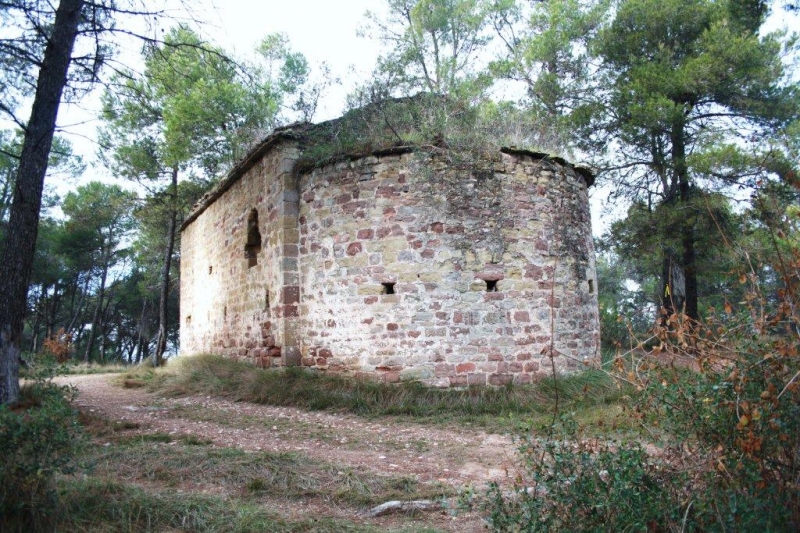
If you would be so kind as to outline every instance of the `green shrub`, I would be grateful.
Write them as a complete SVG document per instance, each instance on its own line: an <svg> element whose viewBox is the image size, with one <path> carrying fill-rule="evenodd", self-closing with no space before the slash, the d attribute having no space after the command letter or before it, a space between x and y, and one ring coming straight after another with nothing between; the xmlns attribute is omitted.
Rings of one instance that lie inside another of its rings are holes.
<svg viewBox="0 0 800 533"><path fill-rule="evenodd" d="M678 519L679 503L662 485L665 478L681 479L680 473L670 471L664 462L648 455L638 442L616 442L585 438L574 421L568 417L563 417L541 436L527 429L520 450L525 462L512 494L504 493L502 487L494 482L490 487L485 505L491 529L501 531L658 531L657 525L673 523Z"/></svg>
<svg viewBox="0 0 800 533"><path fill-rule="evenodd" d="M20 403L13 407L0 406L0 507L0 531L25 531L48 530L57 513L57 500L54 484L55 475L69 468L80 441L80 434L77 414L65 396L70 390L43 382L39 382L22 388Z"/></svg>

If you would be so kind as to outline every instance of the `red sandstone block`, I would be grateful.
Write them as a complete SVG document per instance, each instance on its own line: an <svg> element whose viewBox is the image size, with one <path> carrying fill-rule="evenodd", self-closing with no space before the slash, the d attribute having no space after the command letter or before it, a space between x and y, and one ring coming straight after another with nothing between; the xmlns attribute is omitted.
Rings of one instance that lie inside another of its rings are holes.
<svg viewBox="0 0 800 533"><path fill-rule="evenodd" d="M430 225L430 231L440 234L444 232L444 224L440 222L435 222Z"/></svg>
<svg viewBox="0 0 800 533"><path fill-rule="evenodd" d="M519 352L516 357L518 361L526 361L531 359L531 354L528 352Z"/></svg>
<svg viewBox="0 0 800 533"><path fill-rule="evenodd" d="M283 307L283 316L287 318L295 318L299 316L299 309L297 305L287 305Z"/></svg>
<svg viewBox="0 0 800 533"><path fill-rule="evenodd" d="M408 334L408 336L415 339L421 336L421 332L419 331L409 331Z"/></svg>
<svg viewBox="0 0 800 533"><path fill-rule="evenodd" d="M441 362L434 365L434 373L436 377L443 377L455 375L455 366L451 364Z"/></svg>
<svg viewBox="0 0 800 533"><path fill-rule="evenodd" d="M460 324L464 322L464 316L462 312L456 311L458 312L454 312L453 317L453 323L458 324Z"/></svg>
<svg viewBox="0 0 800 533"><path fill-rule="evenodd" d="M463 363L456 365L456 373L460 374L469 372L473 372L477 369L474 363L468 362L470 363Z"/></svg>
<svg viewBox="0 0 800 533"><path fill-rule="evenodd" d="M394 207L389 207L385 209L384 208L383 215L385 218L392 218L396 215L396 211Z"/></svg>
<svg viewBox="0 0 800 533"><path fill-rule="evenodd" d="M280 347L274 347L269 349L268 354L271 357L280 357L281 355L281 351Z"/></svg>
<svg viewBox="0 0 800 533"><path fill-rule="evenodd" d="M540 365L538 361L531 361L524 364L524 371L527 372L538 372L540 368Z"/></svg>
<svg viewBox="0 0 800 533"><path fill-rule="evenodd" d="M488 358L487 356L488 361L503 361L503 357L501 353L497 350L491 349L488 354Z"/></svg>
<svg viewBox="0 0 800 533"><path fill-rule="evenodd" d="M500 301L505 299L505 294L501 292L486 292L488 293L484 293L484 301Z"/></svg>
<svg viewBox="0 0 800 533"><path fill-rule="evenodd" d="M363 240L373 239L375 233L373 229L362 229L357 232L357 238Z"/></svg>
<svg viewBox="0 0 800 533"><path fill-rule="evenodd" d="M482 386L487 384L487 379L486 374L482 373L477 373L473 374L467 374L467 381L468 385Z"/></svg>
<svg viewBox="0 0 800 533"><path fill-rule="evenodd" d="M513 380L513 376L510 374L491 374L488 378L488 384L496 386L504 386L510 384Z"/></svg>
<svg viewBox="0 0 800 533"><path fill-rule="evenodd" d="M320 357L326 359L332 357L332 353L330 349L324 348L318 351L319 358Z"/></svg>
<svg viewBox="0 0 800 533"><path fill-rule="evenodd" d="M435 250L434 250L430 248L427 248L420 252L421 257L428 259L433 258L435 255Z"/></svg>
<svg viewBox="0 0 800 533"><path fill-rule="evenodd" d="M302 359L302 365L305 366L314 366L314 361L316 360L312 357L306 357Z"/></svg>
<svg viewBox="0 0 800 533"><path fill-rule="evenodd" d="M508 372L509 371L513 373L519 373L523 371L524 369L524 364L521 362L511 362L507 363Z"/></svg>
<svg viewBox="0 0 800 533"><path fill-rule="evenodd" d="M355 212L360 209L364 209L367 205L366 201L354 201L344 204L342 207L343 212L346 213L351 214Z"/></svg>
<svg viewBox="0 0 800 533"><path fill-rule="evenodd" d="M392 331L396 331L399 329L399 325L395 323L390 323L386 325L387 330Z"/></svg>
<svg viewBox="0 0 800 533"><path fill-rule="evenodd" d="M543 272L542 268L535 265L527 265L525 268L525 272L524 277L529 279L540 280L543 276Z"/></svg>
<svg viewBox="0 0 800 533"><path fill-rule="evenodd" d="M400 371L383 371L378 374L381 381L389 383L395 383L400 381Z"/></svg>
<svg viewBox="0 0 800 533"><path fill-rule="evenodd" d="M529 374L523 373L521 374L517 374L514 376L513 383L516 385L528 385L532 383L532 376Z"/></svg>
<svg viewBox="0 0 800 533"><path fill-rule="evenodd" d="M458 375L449 377L448 381L450 387L463 387L468 386L468 375Z"/></svg>
<svg viewBox="0 0 800 533"><path fill-rule="evenodd" d="M378 301L378 297L376 296L369 296L364 299L364 303L367 305L370 305L375 303Z"/></svg>
<svg viewBox="0 0 800 533"><path fill-rule="evenodd" d="M518 322L530 322L530 316L528 312L526 311L515 311L514 316L514 320Z"/></svg>
<svg viewBox="0 0 800 533"><path fill-rule="evenodd" d="M299 303L299 298L300 290L298 286L283 286L281 289L281 298L280 303L285 304L295 304Z"/></svg>
<svg viewBox="0 0 800 533"><path fill-rule="evenodd" d="M477 362L477 368L480 372L489 373L495 373L497 370L497 362Z"/></svg>

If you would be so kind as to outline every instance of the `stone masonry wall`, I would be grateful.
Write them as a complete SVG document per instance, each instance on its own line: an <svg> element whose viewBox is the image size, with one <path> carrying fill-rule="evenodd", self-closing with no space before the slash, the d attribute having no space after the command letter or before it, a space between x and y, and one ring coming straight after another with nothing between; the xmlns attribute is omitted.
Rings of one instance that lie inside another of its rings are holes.
<svg viewBox="0 0 800 533"><path fill-rule="evenodd" d="M535 376L551 372L550 348L552 339L554 360L559 371L575 370L582 361L595 361L599 355L599 333L594 258L586 183L572 168L521 153L505 153L490 169L454 169L438 160L417 154L374 156L327 166L299 176L300 347L304 366L376 376L390 382L412 378L440 386L529 383Z"/></svg>
<svg viewBox="0 0 800 533"><path fill-rule="evenodd" d="M254 153L207 197L183 227L181 273L181 354L212 353L247 358L260 366L301 365L394 381L413 379L440 386L524 383L551 371L550 351L558 371L568 371L599 357L599 333L594 259L586 182L572 167L528 153L509 151L477 166L448 164L422 153L375 155L300 172L295 166L301 154L296 141L276 136Z"/></svg>
<svg viewBox="0 0 800 533"><path fill-rule="evenodd" d="M299 363L296 323L299 302L297 260L297 203L296 180L292 171L298 152L292 143L281 143L272 149L239 179L235 181L193 221L184 227L182 237L181 284L181 353L187 355L202 353L215 353L236 357L246 357L263 366ZM257 214L257 233L260 237L260 246L248 245L248 220L253 225L253 209Z"/></svg>

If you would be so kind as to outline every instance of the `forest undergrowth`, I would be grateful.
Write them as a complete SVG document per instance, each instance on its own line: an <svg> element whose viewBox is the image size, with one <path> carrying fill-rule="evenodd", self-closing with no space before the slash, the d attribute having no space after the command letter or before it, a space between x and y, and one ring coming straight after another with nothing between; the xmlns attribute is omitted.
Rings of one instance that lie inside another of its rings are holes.
<svg viewBox="0 0 800 533"><path fill-rule="evenodd" d="M628 414L646 429L645 437L595 438L562 407L554 409L551 423L530 426L522 433L519 449L524 459L512 493L495 483L481 502L493 529L500 531L796 531L800 525L800 269L800 252L782 255L778 268L780 283L767 293L754 272L741 274L737 282L746 289L740 302L725 302L722 309L710 309L704 318L696 322L681 314L665 315L643 342L631 331L630 349L618 351L607 372L638 390Z"/></svg>

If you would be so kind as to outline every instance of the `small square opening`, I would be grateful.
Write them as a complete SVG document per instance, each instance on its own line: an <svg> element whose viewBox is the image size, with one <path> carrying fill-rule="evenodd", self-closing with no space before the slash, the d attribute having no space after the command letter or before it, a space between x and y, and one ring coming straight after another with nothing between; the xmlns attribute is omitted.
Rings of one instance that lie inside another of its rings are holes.
<svg viewBox="0 0 800 533"><path fill-rule="evenodd" d="M384 282L383 284L382 282L383 290L382 294L395 294L395 282Z"/></svg>
<svg viewBox="0 0 800 533"><path fill-rule="evenodd" d="M498 292L498 280L485 280L487 289L485 290L488 292Z"/></svg>

